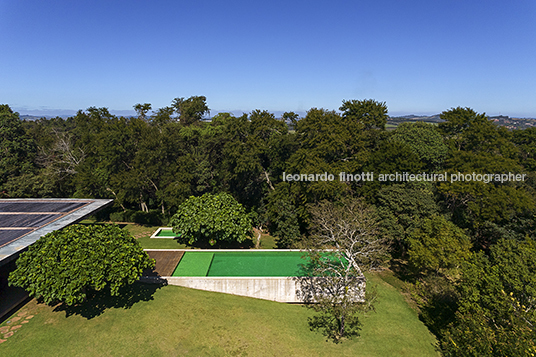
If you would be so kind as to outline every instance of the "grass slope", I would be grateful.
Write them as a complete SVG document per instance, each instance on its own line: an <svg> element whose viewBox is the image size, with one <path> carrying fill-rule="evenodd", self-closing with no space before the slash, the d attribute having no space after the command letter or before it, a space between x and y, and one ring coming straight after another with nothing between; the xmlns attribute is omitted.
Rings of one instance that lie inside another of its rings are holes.
<svg viewBox="0 0 536 357"><path fill-rule="evenodd" d="M328 342L319 333L308 331L307 318L312 312L301 306L202 291L173 286L169 286L143 293L137 290L148 288L142 284L131 290L139 294L126 298L119 306L105 309L97 301L91 311L81 310L67 317L66 311L56 311L51 307L36 304L34 299L15 315L35 316L17 329L15 333L0 345L1 356L186 356L218 356L233 355L266 356L438 356L433 347L435 339L418 319L416 312L409 308L403 297L395 288L374 275L368 281L378 286L379 299L376 313L371 313L362 318L363 326L360 337L338 344ZM2 324L0 330L18 323L12 318Z"/></svg>

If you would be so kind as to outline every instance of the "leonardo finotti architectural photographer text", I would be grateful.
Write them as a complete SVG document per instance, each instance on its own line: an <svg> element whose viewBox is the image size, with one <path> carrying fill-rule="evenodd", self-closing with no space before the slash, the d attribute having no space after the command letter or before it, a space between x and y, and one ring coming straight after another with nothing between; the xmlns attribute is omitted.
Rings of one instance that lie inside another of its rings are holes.
<svg viewBox="0 0 536 357"><path fill-rule="evenodd" d="M511 181L515 182L520 181L525 181L526 174L506 173L487 173L483 174L474 172L468 173L429 173L424 172L416 174L405 172L399 173L399 172L388 174L383 173L379 174L374 174L374 172L362 172L356 174L341 172L337 175L325 172L320 174L306 174L302 173L298 174L292 174L283 172L283 181L290 182L294 181L305 182L328 181L333 181L337 178L341 182L366 182L370 181L391 182L425 181L436 182L472 182L470 181L487 183L494 182L498 182L503 183Z"/></svg>

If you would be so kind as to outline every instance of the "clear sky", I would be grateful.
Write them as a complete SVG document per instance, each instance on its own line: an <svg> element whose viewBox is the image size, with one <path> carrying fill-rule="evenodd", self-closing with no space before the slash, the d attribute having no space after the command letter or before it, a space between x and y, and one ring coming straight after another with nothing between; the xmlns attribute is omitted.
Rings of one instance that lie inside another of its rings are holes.
<svg viewBox="0 0 536 357"><path fill-rule="evenodd" d="M151 103L154 109L170 105L173 98L204 94L212 111L250 112L255 109L304 112L313 107L338 109L343 99L373 99L386 102L391 115L416 114L435 114L461 105L491 115L536 117L536 0L462 0L278 1L228 1L132 0L84 1L0 0L0 103L6 103L22 114L56 112L60 109L74 111L92 106L109 108L112 112L130 110L135 103Z"/></svg>

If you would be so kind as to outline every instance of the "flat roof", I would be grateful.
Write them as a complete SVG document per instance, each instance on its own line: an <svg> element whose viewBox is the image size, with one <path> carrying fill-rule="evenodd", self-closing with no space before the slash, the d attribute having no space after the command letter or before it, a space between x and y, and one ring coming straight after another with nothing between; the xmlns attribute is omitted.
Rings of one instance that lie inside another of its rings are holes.
<svg viewBox="0 0 536 357"><path fill-rule="evenodd" d="M0 266L16 258L20 252L35 242L42 236L80 221L113 203L113 199L71 199L63 198L37 199L29 198L27 199L0 199Z"/></svg>

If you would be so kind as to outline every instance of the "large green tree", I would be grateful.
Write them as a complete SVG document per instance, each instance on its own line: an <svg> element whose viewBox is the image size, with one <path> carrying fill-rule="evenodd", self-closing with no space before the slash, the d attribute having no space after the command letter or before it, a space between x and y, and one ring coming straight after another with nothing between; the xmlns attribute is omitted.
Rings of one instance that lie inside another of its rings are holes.
<svg viewBox="0 0 536 357"><path fill-rule="evenodd" d="M30 136L26 134L18 113L14 112L8 105L2 104L0 107L0 194L10 197L11 195L4 186L7 181L24 174L32 173L34 169L34 158L36 154L36 145L34 141Z"/></svg>
<svg viewBox="0 0 536 357"><path fill-rule="evenodd" d="M458 107L444 112L440 116L446 121L439 124L439 129L443 134L449 147L449 153L445 164L445 168L451 180L438 184L438 190L446 207L451 211L453 221L459 226L472 229L477 246L487 249L493 240L483 228L491 223L500 225L504 225L521 217L527 217L534 213L535 205L532 190L526 182L488 182L473 180L452 180L453 175L464 174L495 174L524 173L523 167L519 161L519 149L512 141L512 134L503 128L498 127L490 121L485 114L478 114L471 109Z"/></svg>
<svg viewBox="0 0 536 357"><path fill-rule="evenodd" d="M144 269L154 267L154 262L142 249L138 242L126 231L114 225L72 225L61 230L50 233L42 237L35 243L29 247L28 251L21 254L16 263L17 269L10 274L9 279L10 285L22 287L29 292L31 297L42 298L46 303L64 302L69 305L83 302L91 293L109 287L112 295L118 295L121 287L133 283L138 280Z"/></svg>
<svg viewBox="0 0 536 357"><path fill-rule="evenodd" d="M536 352L536 331L533 327L536 323L536 262L534 258L536 254L536 242L531 239L520 241L504 239L493 246L489 256L478 252L468 261L463 269L463 278L458 290L460 296L454 322L444 332L441 342L441 348L446 356L533 356Z"/></svg>
<svg viewBox="0 0 536 357"><path fill-rule="evenodd" d="M252 223L250 218L241 204L240 204L230 195L226 193L222 193L215 195L207 193L200 197L191 197L182 203L179 207L176 214L171 218L170 223L174 232L180 235L181 239L189 244L214 245L241 243L251 237Z"/></svg>
<svg viewBox="0 0 536 357"><path fill-rule="evenodd" d="M442 216L437 215L430 218L426 218L408 235L409 249L408 253L410 265L417 271L422 274L434 273L443 275L449 277L454 277L458 276L460 267L470 257L471 242L468 236L458 227L451 222L447 220Z"/></svg>
<svg viewBox="0 0 536 357"><path fill-rule="evenodd" d="M444 144L442 136L435 125L422 122L417 122L415 123L400 123L392 135L391 139L405 144L410 147L413 152L418 156L420 160L426 164L426 168L431 171L440 169L446 157L448 150L447 146Z"/></svg>
<svg viewBox="0 0 536 357"><path fill-rule="evenodd" d="M204 115L208 114L210 111L206 103L206 96L193 96L187 99L182 97L174 99L172 105L174 109L179 116L179 121L185 125L189 125L200 122Z"/></svg>
<svg viewBox="0 0 536 357"><path fill-rule="evenodd" d="M295 248L301 237L300 227L298 217L298 210L294 203L290 200L289 189L290 188L288 183L280 183L277 188L269 193L266 214L268 222L268 226L271 235L278 238L277 243L277 248Z"/></svg>
<svg viewBox="0 0 536 357"><path fill-rule="evenodd" d="M439 208L435 200L434 193L434 188L431 182L409 182L397 184L388 185L380 189L376 196L376 205L378 213L381 219L380 226L380 232L393 242L393 247L398 254L404 256L409 246L407 238L409 233L419 226L424 219L439 213Z"/></svg>
<svg viewBox="0 0 536 357"><path fill-rule="evenodd" d="M388 110L385 102L380 102L370 99L366 100L343 100L343 105L339 108L343 113L343 118L355 124L364 129L385 129L388 116L387 114Z"/></svg>

